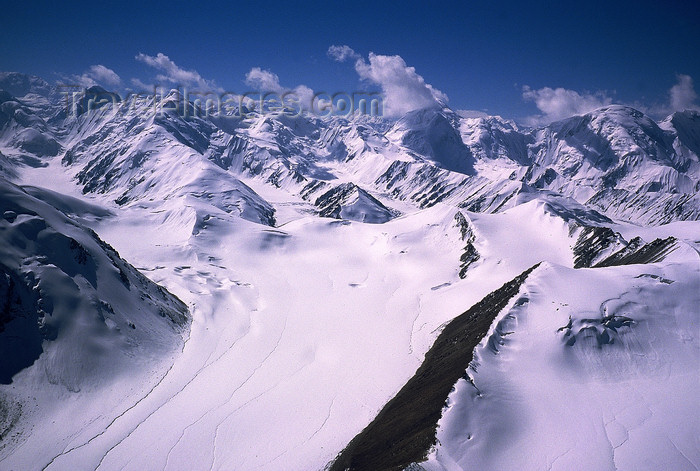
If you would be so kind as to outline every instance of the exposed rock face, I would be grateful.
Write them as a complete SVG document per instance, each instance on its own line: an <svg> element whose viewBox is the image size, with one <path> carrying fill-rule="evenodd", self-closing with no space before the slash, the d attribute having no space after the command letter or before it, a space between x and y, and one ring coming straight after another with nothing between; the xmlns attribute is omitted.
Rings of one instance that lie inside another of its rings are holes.
<svg viewBox="0 0 700 471"><path fill-rule="evenodd" d="M365 471L376 470L401 471L413 463L424 461L430 449L435 443L436 428L445 402L454 384L463 376L471 360L474 349L487 332L497 314L517 295L521 285L537 266L535 265L487 296L467 311L448 323L425 356L425 360L415 374L367 427L357 435L328 467L329 471L360 470Z"/></svg>

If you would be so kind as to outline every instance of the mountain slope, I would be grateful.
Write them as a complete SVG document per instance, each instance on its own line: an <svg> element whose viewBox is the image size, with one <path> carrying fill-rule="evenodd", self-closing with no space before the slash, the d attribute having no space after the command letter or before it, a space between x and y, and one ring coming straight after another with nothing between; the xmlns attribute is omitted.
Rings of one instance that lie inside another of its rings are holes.
<svg viewBox="0 0 700 471"><path fill-rule="evenodd" d="M500 117L464 118L446 108L413 111L396 120L362 116L320 118L306 115L295 118L249 110L244 120L234 115L210 116L184 99L178 90L144 99L133 97L84 112L83 100L98 93L90 88L78 102L79 113L67 113L57 93L28 76L7 73L0 85L25 96L18 98L3 94L5 114L1 153L21 168L27 165L28 154L34 165L42 165L41 157L61 154L64 163L88 193L103 193L122 204L134 201L197 195L196 189L217 180L236 189L230 194L206 194L218 208L262 224L274 224L273 208L240 179L251 178L298 196L312 181L354 183L370 193L378 192L414 206L424 207L448 201L476 211L496 212L508 208L517 194L543 190L559 193L615 219L644 224L699 219L700 161L698 157L700 124L696 111L677 113L658 124L639 111L615 104L536 129L522 128ZM52 105L32 106L37 96ZM101 88L101 96L114 96Z"/></svg>
<svg viewBox="0 0 700 471"><path fill-rule="evenodd" d="M0 209L4 215L1 222L3 289L6 295L2 316L2 346L5 352L21 352L26 345L32 348L19 355L24 358L23 367L31 365L46 347L45 366L49 381L63 385L71 390L80 390L86 377L94 376L108 364L117 367L116 358L122 355L134 355L131 348L169 348L167 336L176 344L181 330L187 323L187 309L178 299L150 281L119 257L116 251L102 241L91 231L79 226L47 204L35 198L3 179L0 183L2 198ZM16 365L13 355L1 355L0 371L3 383L9 383L13 375L22 369Z"/></svg>
<svg viewBox="0 0 700 471"><path fill-rule="evenodd" d="M181 347L189 321L187 307L173 295L146 278L124 260L92 231L74 222L56 209L5 180L0 178L0 312L0 383L8 386L0 387L0 402L13 421L2 423L2 437L13 435L13 439L3 443L0 449L6 456L5 447L17 445L26 439L31 418L54 409L53 402L66 393L76 396L97 393L130 375L136 378Z"/></svg>
<svg viewBox="0 0 700 471"><path fill-rule="evenodd" d="M532 130L498 117L464 118L449 109L417 110L397 119L367 116L293 118L245 108L246 116L207 116L175 91L147 98L139 109L133 96L98 104L89 99L114 94L94 87L78 93L75 110L66 109L56 89L43 90L37 79L10 74L7 87L21 96L2 91L4 116L0 134L0 172L22 188L2 181L0 306L7 335L0 333L0 347L23 354L5 357L0 397L0 467L11 469L322 469L344 450L355 468L398 450L410 459L413 469L443 470L533 468L639 468L650 449L679 469L699 467L696 424L680 419L698 415L691 385L700 351L692 327L698 323L698 135L697 112L676 113L659 124L630 107L610 106ZM538 263L512 300L486 296ZM427 378L432 400L415 387L407 400L391 401L412 378ZM22 139L31 130L56 143L56 152L37 152ZM182 323L182 305L152 282L167 286L191 307L192 322ZM379 441L352 438L380 423ZM120 259L114 246L140 271ZM478 322L459 313L477 313Z"/></svg>
<svg viewBox="0 0 700 471"><path fill-rule="evenodd" d="M574 270L547 265L526 282L522 301L502 313L478 348L465 378L456 383L439 423L438 443L423 469L434 471L458 469L505 469L516 465L528 469L694 469L700 461L700 451L691 438L700 432L699 403L692 398L700 376L696 361L698 348L697 332L700 277L697 261L690 265L643 265L585 270ZM534 435L533 429L547 432Z"/></svg>

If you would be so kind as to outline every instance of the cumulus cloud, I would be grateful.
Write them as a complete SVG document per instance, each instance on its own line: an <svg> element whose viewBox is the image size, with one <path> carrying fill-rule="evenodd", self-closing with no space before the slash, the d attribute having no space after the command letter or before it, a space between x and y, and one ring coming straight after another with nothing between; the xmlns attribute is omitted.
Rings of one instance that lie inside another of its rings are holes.
<svg viewBox="0 0 700 471"><path fill-rule="evenodd" d="M280 93L283 89L280 85L278 76L271 71L262 69L259 67L254 67L245 75L245 83L259 91Z"/></svg>
<svg viewBox="0 0 700 471"><path fill-rule="evenodd" d="M399 116L411 111L418 109L444 106L448 99L444 93L425 82L424 78L417 74L414 67L409 67L399 55L389 56L369 53L368 62L348 46L331 46L328 51L328 55L335 60L339 61L354 60L354 68L360 78L381 88L384 96L384 111L387 116Z"/></svg>
<svg viewBox="0 0 700 471"><path fill-rule="evenodd" d="M522 95L525 100L534 102L542 114L530 117L526 119L527 124L534 125L549 124L547 123L575 115L584 114L612 103L612 99L603 92L591 93L580 93L573 90L546 87L536 90L524 85ZM679 74L677 78L677 83L668 90L668 101L651 105L635 102L628 105L656 118L663 118L675 112L689 109L700 110L698 103L698 95L694 88L693 78L689 75Z"/></svg>
<svg viewBox="0 0 700 471"><path fill-rule="evenodd" d="M693 79L688 75L679 74L677 77L678 83L669 90L670 100L670 106L669 113L677 111L682 111L688 109L697 109L699 108L696 102L698 96L694 89Z"/></svg>
<svg viewBox="0 0 700 471"><path fill-rule="evenodd" d="M117 86L120 84L121 80L118 74L111 69L103 65L92 65L87 73L99 83L103 83L109 85Z"/></svg>
<svg viewBox="0 0 700 471"><path fill-rule="evenodd" d="M301 107L307 110L311 108L314 97L314 91L305 85L298 85L292 88L285 87L280 84L278 75L269 70L263 69L259 67L254 67L245 75L245 84L260 92L271 92L281 95L285 93L293 93L299 101Z"/></svg>
<svg viewBox="0 0 700 471"><path fill-rule="evenodd" d="M592 93L585 92L581 93L571 90L560 88L553 89L549 87L545 87L537 90L533 89L528 86L523 86L522 97L527 101L533 101L542 114L528 118L529 124L544 124L576 115L584 114L612 103L612 99L602 92Z"/></svg>
<svg viewBox="0 0 700 471"><path fill-rule="evenodd" d="M171 83L178 86L193 86L205 91L221 91L221 89L215 85L213 81L205 80L196 70L186 70L179 67L165 54L159 53L155 56L150 56L139 52L135 59L161 72L156 77L157 81Z"/></svg>
<svg viewBox="0 0 700 471"><path fill-rule="evenodd" d="M305 109L308 109L307 106L309 107L313 106L314 95L314 91L310 88L305 85L297 85L293 90L293 91L300 101L301 106Z"/></svg>
<svg viewBox="0 0 700 471"><path fill-rule="evenodd" d="M100 85L108 87L118 87L121 83L121 79L118 74L111 69L103 65L97 64L99 65L92 65L87 71L80 75L76 75L71 77L72 80L85 87L91 87L96 85Z"/></svg>
<svg viewBox="0 0 700 471"><path fill-rule="evenodd" d="M683 74L676 75L677 83L670 88L667 93L667 100L663 102L658 102L649 106L647 104L636 102L630 106L639 110L656 119L662 119L678 111L691 110L700 110L700 106L697 101L698 95L695 90L693 80L691 76Z"/></svg>

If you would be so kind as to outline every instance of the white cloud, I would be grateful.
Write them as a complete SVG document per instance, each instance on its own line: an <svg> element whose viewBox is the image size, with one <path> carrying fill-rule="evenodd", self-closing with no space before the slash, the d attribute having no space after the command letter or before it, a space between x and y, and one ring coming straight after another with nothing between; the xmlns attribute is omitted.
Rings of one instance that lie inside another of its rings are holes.
<svg viewBox="0 0 700 471"><path fill-rule="evenodd" d="M71 81L76 83L82 87L88 88L97 85L96 81L90 77L86 74L80 75L73 75L65 80Z"/></svg>
<svg viewBox="0 0 700 471"><path fill-rule="evenodd" d="M84 87L91 87L97 85L102 85L108 87L118 87L121 83L121 79L118 74L111 69L103 65L93 65L85 72L81 75L75 75L71 77L72 80Z"/></svg>
<svg viewBox="0 0 700 471"><path fill-rule="evenodd" d="M581 93L575 91L562 88L553 89L549 87L545 87L537 90L532 89L528 86L524 86L522 96L527 101L533 101L537 107L543 114L528 118L529 124L544 124L576 115L584 114L612 103L612 99L602 92L592 93L585 92Z"/></svg>
<svg viewBox="0 0 700 471"><path fill-rule="evenodd" d="M103 65L92 65L89 70L88 73L93 79L99 83L102 83L106 85L117 86L122 82L118 74L111 69Z"/></svg>
<svg viewBox="0 0 700 471"><path fill-rule="evenodd" d="M299 101L300 106L307 111L312 107L312 103L314 99L314 91L305 85L298 85L293 88L288 88L281 85L277 74L259 67L254 67L245 75L245 83L249 86L260 92L270 92L281 95L288 92L293 93Z"/></svg>
<svg viewBox="0 0 700 471"><path fill-rule="evenodd" d="M144 91L148 90L149 91L153 90L154 86L145 83L139 79L137 78L134 78L130 79L131 84L139 91Z"/></svg>
<svg viewBox="0 0 700 471"><path fill-rule="evenodd" d="M249 86L253 87L259 91L280 93L283 90L279 82L279 77L275 74L268 70L261 69L260 67L253 67L246 75L245 83Z"/></svg>
<svg viewBox="0 0 700 471"><path fill-rule="evenodd" d="M328 56L335 60L339 62L343 62L349 59L357 60L360 59L360 55L356 53L353 49L346 45L333 45L329 47L327 52Z"/></svg>
<svg viewBox="0 0 700 471"><path fill-rule="evenodd" d="M309 109L312 105L314 98L314 91L310 88L304 85L298 85L292 90L298 98L301 105L304 109Z"/></svg>
<svg viewBox="0 0 700 471"><path fill-rule="evenodd" d="M367 62L348 46L331 46L328 51L328 55L338 61L354 60L354 67L360 78L381 87L384 97L384 111L387 116L400 116L410 111L418 109L443 106L448 100L446 95L426 82L423 77L416 73L415 68L407 66L404 60L399 55L389 56L369 53Z"/></svg>
<svg viewBox="0 0 700 471"><path fill-rule="evenodd" d="M698 109L698 105L695 103L698 97L697 93L695 92L692 78L688 75L679 74L677 77L678 83L669 90L670 100L670 107L669 114L676 111L682 111L688 109Z"/></svg>
<svg viewBox="0 0 700 471"><path fill-rule="evenodd" d="M612 103L612 99L603 92L589 93L580 93L562 88L553 89L549 87L534 90L524 85L522 97L527 101L533 101L542 114L526 118L525 122L530 125L541 125L576 115L584 114ZM668 90L668 102L655 104L650 106L639 102L626 104L654 118L663 118L677 111L682 111L687 109L700 110L700 106L697 103L698 95L695 91L692 76L681 74L677 76L677 83Z"/></svg>
<svg viewBox="0 0 700 471"><path fill-rule="evenodd" d="M135 59L153 68L162 72L162 73L156 76L156 80L163 82L168 82L180 86L194 86L200 89L200 91L221 91L221 89L215 85L213 81L205 80L196 70L186 70L179 67L165 54L159 53L155 56L150 56L139 52Z"/></svg>
<svg viewBox="0 0 700 471"><path fill-rule="evenodd" d="M660 119L665 118L675 112L687 110L700 110L700 106L698 106L697 101L698 96L694 88L693 80L691 76L682 74L677 74L677 83L668 90L668 101L664 103L657 103L649 107L645 107L641 105L637 108L654 117Z"/></svg>

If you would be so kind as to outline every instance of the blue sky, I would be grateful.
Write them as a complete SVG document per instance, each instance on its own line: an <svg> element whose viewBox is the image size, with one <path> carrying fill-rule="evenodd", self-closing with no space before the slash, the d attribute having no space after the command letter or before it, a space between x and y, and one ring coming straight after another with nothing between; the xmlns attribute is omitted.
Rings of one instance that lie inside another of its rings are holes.
<svg viewBox="0 0 700 471"><path fill-rule="evenodd" d="M133 87L132 78L150 84L169 71L148 60L162 53L181 70L196 73L206 82L239 93L251 88L245 77L255 67L275 73L284 88L293 88L302 84L316 91L351 91L370 88L380 89L402 78L387 77L382 67L410 66L454 109L479 110L521 120L554 118L571 111L609 102L633 104L657 115L673 108L669 92L676 85L680 105L694 106L692 79L700 81L700 2L639 2L553 2L530 4L523 2L309 2L168 2L72 3L68 6L55 2L5 2L0 30L0 69L32 73L53 81L82 76L110 79L91 66L103 66L119 76L118 88ZM348 45L357 54L340 63L326 54L330 45ZM403 61L374 64L368 56L371 51L377 57L398 55ZM357 59L368 67L358 73Z"/></svg>

